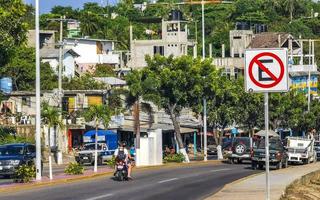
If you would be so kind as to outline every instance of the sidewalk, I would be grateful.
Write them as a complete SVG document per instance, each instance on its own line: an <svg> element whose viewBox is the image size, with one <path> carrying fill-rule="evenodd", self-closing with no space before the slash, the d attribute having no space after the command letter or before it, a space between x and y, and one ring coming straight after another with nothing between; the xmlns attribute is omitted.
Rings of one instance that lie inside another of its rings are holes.
<svg viewBox="0 0 320 200"><path fill-rule="evenodd" d="M254 175L226 185L222 190L210 197L205 200L261 200L265 199L265 172L260 174ZM320 162L315 164L303 165L290 167L286 169L278 170L271 170L270 173L271 196L270 197L271 200L279 200L285 189L290 183L299 178L307 174L320 169Z"/></svg>
<svg viewBox="0 0 320 200"><path fill-rule="evenodd" d="M81 175L68 175L64 173L55 174L53 180L50 180L47 176L43 176L41 181L35 181L37 180L32 181L29 183L8 183L0 184L0 192L6 192L19 190L39 186L46 186L61 183L71 182L84 179L93 178L109 174L112 174L114 170L112 168L106 167L98 169L97 173L94 173L92 169L85 170L83 174Z"/></svg>

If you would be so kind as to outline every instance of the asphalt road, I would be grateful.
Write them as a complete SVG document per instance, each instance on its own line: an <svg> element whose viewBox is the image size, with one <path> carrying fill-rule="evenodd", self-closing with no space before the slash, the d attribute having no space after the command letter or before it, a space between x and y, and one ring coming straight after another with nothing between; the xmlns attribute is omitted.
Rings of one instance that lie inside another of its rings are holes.
<svg viewBox="0 0 320 200"><path fill-rule="evenodd" d="M104 177L85 181L34 189L8 194L4 194L0 195L0 200L61 200L66 199L70 200L74 199L81 200L139 200L165 200L191 200L202 199L216 192L226 184L246 176L259 172L251 170L248 165L244 164L239 165L221 164L216 164L208 163L199 165L185 166L177 168L169 167L145 170L134 173L134 180L126 182L118 182L111 179L111 177Z"/></svg>

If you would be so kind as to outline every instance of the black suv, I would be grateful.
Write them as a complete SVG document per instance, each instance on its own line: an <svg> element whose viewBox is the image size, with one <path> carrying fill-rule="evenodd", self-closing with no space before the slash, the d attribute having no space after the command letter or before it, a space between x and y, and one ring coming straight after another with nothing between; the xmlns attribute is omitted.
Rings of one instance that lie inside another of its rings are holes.
<svg viewBox="0 0 320 200"><path fill-rule="evenodd" d="M11 144L1 145L0 148L0 175L7 177L9 177L15 174L15 170L21 165L25 164L29 165L33 165L35 162L36 153L36 149L34 145L26 143L20 143L16 144Z"/></svg>
<svg viewBox="0 0 320 200"><path fill-rule="evenodd" d="M251 160L250 154L251 152L253 142L251 137L235 137L233 138L232 138L229 144L225 147L224 148L224 154L226 158L231 162L229 163L234 163L236 159L237 161L237 163L241 163L244 160Z"/></svg>
<svg viewBox="0 0 320 200"><path fill-rule="evenodd" d="M286 151L280 138L278 137L274 137L269 139L269 162L270 166L275 166L277 169L286 168L288 167L288 157ZM258 169L256 168L262 169L265 164L265 141L264 139L260 139L258 140L257 140L254 146L252 156L252 169Z"/></svg>

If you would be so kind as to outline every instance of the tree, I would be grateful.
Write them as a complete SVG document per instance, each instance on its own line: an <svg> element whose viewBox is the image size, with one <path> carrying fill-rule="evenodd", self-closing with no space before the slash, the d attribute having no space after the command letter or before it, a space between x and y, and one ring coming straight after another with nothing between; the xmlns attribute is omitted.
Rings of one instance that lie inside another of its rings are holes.
<svg viewBox="0 0 320 200"><path fill-rule="evenodd" d="M87 122L88 121L94 121L96 133L95 131L95 143L94 168L94 172L97 172L98 152L97 154L98 134L98 128L101 123L104 125L104 129L107 129L112 115L110 109L105 105L93 105L95 106L90 106L83 114Z"/></svg>
<svg viewBox="0 0 320 200"><path fill-rule="evenodd" d="M9 1L5 0L0 0L0 67L4 66L8 61L13 48L20 45L25 41L26 37L26 29L27 25L24 20L24 17L26 13L26 5L20 0L13 0Z"/></svg>
<svg viewBox="0 0 320 200"><path fill-rule="evenodd" d="M143 88L145 92L142 98L153 102L161 108L163 108L170 117L174 126L175 136L181 152L184 156L186 162L190 162L182 140L180 126L179 117L182 109L191 107L196 101L196 96L202 94L202 86L203 80L201 72L202 66L210 67L207 60L203 62L199 59L193 59L192 57L186 56L175 58L171 56L167 58L160 56L155 56L152 60L148 55L146 58L148 65L143 72L142 76L143 82Z"/></svg>
<svg viewBox="0 0 320 200"><path fill-rule="evenodd" d="M14 48L14 52L13 52L8 64L1 68L0 71L1 76L11 77L13 81L13 90L34 90L35 86L35 74L36 76L35 69L35 49L22 46L18 47ZM52 69L49 64L45 63L41 63L41 90L51 90L57 87L57 76Z"/></svg>
<svg viewBox="0 0 320 200"><path fill-rule="evenodd" d="M126 78L129 90L127 92L126 101L127 107L132 107L133 112L134 124L134 133L136 136L136 146L137 154L139 157L140 149L140 100L143 94L144 94L143 85L142 75L143 75L142 71L139 71L135 70L128 74Z"/></svg>
<svg viewBox="0 0 320 200"><path fill-rule="evenodd" d="M53 126L55 134L58 127L61 130L64 126L64 125L60 117L60 113L59 109L51 106L50 107L48 103L44 102L45 103L42 103L41 115L42 117L42 122L48 126L48 132L49 158L48 157L49 163L49 176L51 180L52 178L52 170L51 145L51 137L50 130ZM55 136L54 140L58 139Z"/></svg>

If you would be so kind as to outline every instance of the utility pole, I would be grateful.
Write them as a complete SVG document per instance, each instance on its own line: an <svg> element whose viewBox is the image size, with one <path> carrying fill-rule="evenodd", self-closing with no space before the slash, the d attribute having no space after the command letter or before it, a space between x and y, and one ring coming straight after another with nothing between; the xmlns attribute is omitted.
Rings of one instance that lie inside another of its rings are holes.
<svg viewBox="0 0 320 200"><path fill-rule="evenodd" d="M203 116L204 123L203 121L204 125L204 161L207 161L207 110L206 108L207 104L206 99L205 97L203 101L204 105L204 118Z"/></svg>
<svg viewBox="0 0 320 200"><path fill-rule="evenodd" d="M307 80L308 86L308 112L310 112L310 108L311 96L311 41L309 38L309 49L308 64L309 64L308 69L308 82Z"/></svg>
<svg viewBox="0 0 320 200"><path fill-rule="evenodd" d="M204 11L204 2L203 0L201 1L201 5L202 9L201 7L202 13L202 58L205 59L205 26Z"/></svg>
<svg viewBox="0 0 320 200"><path fill-rule="evenodd" d="M40 100L40 43L39 32L40 34L39 25L39 0L35 0L35 17L36 47L36 98L36 132L35 136L36 144L36 180L41 180L41 169L42 171L41 164L41 132L40 134L41 129L41 125Z"/></svg>

